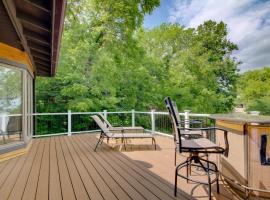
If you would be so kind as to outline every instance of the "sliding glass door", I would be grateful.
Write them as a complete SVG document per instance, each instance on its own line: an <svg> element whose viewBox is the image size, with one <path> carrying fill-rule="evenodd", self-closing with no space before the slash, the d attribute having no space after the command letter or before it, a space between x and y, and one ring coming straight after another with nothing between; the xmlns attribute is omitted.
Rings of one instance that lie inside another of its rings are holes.
<svg viewBox="0 0 270 200"><path fill-rule="evenodd" d="M8 67L0 63L0 145L8 144L22 140L22 123L23 101L23 71L12 67Z"/></svg>
<svg viewBox="0 0 270 200"><path fill-rule="evenodd" d="M17 67L0 63L0 154L3 149L12 147L12 145L23 144L27 143L32 138L33 132L33 78L27 69Z"/></svg>

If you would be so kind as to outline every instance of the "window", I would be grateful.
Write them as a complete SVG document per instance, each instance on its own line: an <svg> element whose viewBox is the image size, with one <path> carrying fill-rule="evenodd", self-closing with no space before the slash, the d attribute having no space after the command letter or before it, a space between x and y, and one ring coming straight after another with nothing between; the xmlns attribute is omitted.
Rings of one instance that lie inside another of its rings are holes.
<svg viewBox="0 0 270 200"><path fill-rule="evenodd" d="M6 66L0 63L0 146L9 143L20 141L22 138L22 89L23 71L16 68Z"/></svg>

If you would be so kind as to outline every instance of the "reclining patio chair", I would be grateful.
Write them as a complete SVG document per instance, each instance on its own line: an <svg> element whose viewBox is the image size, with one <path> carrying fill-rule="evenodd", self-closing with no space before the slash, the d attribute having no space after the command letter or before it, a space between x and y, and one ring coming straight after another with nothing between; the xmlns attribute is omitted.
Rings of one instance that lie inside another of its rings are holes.
<svg viewBox="0 0 270 200"><path fill-rule="evenodd" d="M144 132L144 128L142 127L134 126L136 127L116 127L112 126L112 124L103 116L105 115L100 114L99 115L104 123L106 124L108 129L111 131L119 131L124 130L125 133L125 131L129 131L133 132L131 131L138 132L136 131L143 132Z"/></svg>
<svg viewBox="0 0 270 200"><path fill-rule="evenodd" d="M178 176L192 182L208 185L209 190L208 193L209 199L211 199L211 185L216 182L217 186L217 193L219 193L219 172L216 164L208 160L202 158L201 154L205 155L214 154L223 154L228 157L229 147L227 136L227 130L221 129L216 127L198 128L181 128L181 127L177 118L178 113L176 104L167 96L165 99L166 106L169 112L171 119L175 136L175 143L177 150L181 153L188 153L189 155L186 160L178 165L175 170L175 184L174 195L177 196L177 180ZM185 137L186 131L192 132L193 131L206 131L209 130L220 130L224 132L225 149L219 146L207 139L203 137L194 139ZM202 168L206 173L208 177L208 181L206 182L195 180L189 177L189 166L195 166L198 168ZM181 169L183 168L186 167L186 176L179 173L180 168ZM215 173L216 176L212 181L210 177L211 173ZM212 167L209 166L212 165Z"/></svg>
<svg viewBox="0 0 270 200"><path fill-rule="evenodd" d="M141 138L139 139L147 138L152 139L152 144L154 144L155 145L155 149L156 151L156 142L153 134L147 133L130 133L126 134L124 133L124 129L120 130L119 129L119 133L111 132L97 115L93 115L92 118L97 124L100 128L101 129L101 133L97 144L94 150L95 152L97 148L97 146L102 144L104 138L110 138L117 139L121 139L123 145L126 151L126 139L136 139Z"/></svg>

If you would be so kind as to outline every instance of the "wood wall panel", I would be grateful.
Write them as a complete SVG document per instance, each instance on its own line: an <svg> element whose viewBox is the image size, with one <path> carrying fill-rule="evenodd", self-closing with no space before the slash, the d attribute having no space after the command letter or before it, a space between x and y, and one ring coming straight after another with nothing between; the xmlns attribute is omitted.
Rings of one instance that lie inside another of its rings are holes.
<svg viewBox="0 0 270 200"><path fill-rule="evenodd" d="M34 73L34 67L31 62L29 57L26 52L20 50L10 46L3 43L0 43L0 58L6 59L11 61L26 65L31 72Z"/></svg>

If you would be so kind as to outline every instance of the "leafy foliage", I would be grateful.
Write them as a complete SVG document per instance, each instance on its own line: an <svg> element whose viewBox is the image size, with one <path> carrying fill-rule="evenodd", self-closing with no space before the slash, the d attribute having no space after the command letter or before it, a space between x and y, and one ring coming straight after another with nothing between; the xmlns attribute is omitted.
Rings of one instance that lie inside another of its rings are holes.
<svg viewBox="0 0 270 200"><path fill-rule="evenodd" d="M269 115L270 113L270 68L265 67L265 68L257 70L249 71L242 74L238 85L239 85L238 90L239 94L238 101L240 103L246 104L245 105L249 111L253 110L260 111L261 114Z"/></svg>
<svg viewBox="0 0 270 200"><path fill-rule="evenodd" d="M159 5L159 0L129 1L118 0L114 1L106 0L102 1L96 0L71 0L68 6L58 71L54 79L38 78L37 87L38 112L58 112L70 109L74 111L99 111L104 109L113 110L129 110L133 108L137 110L146 110L153 109L164 110L163 98L168 95L175 99L181 109L190 109L194 112L205 112L209 113L220 112L227 112L233 109L236 94L237 64L231 57L231 53L238 47L227 39L227 27L223 22L217 23L213 21L207 21L196 29L187 29L178 24L165 24L150 30L143 30L142 25L145 14L150 13Z"/></svg>

